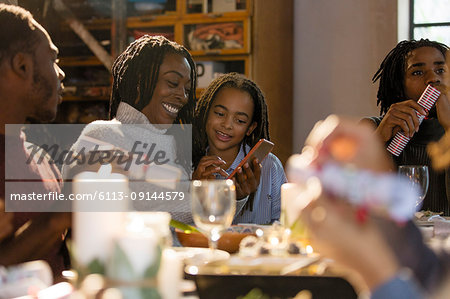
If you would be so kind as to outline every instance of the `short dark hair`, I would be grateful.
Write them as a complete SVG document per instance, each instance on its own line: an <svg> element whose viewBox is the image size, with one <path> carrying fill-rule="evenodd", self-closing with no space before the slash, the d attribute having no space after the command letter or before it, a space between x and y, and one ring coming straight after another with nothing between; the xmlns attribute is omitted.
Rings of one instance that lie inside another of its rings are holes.
<svg viewBox="0 0 450 299"><path fill-rule="evenodd" d="M32 14L28 11L21 7L13 5L1 4L0 2L0 28L2 28L0 31L0 62L11 57L18 52L33 53L39 40L39 36L36 32L36 27L32 21L34 20Z"/></svg>
<svg viewBox="0 0 450 299"><path fill-rule="evenodd" d="M197 72L195 64L192 57L185 47L162 36L153 36L145 35L129 45L126 50L117 57L112 67L113 82L109 114L111 119L115 117L120 102L125 102L140 111L150 103L158 78L160 66L163 62L164 58L167 54L177 54L183 56L188 62L190 67L191 85L187 103L179 112L175 123L183 123L188 124L192 123L193 115L195 107L195 99Z"/></svg>
<svg viewBox="0 0 450 299"><path fill-rule="evenodd" d="M206 131L206 125L209 111L216 96L219 91L224 88L234 88L248 93L252 98L254 105L254 110L252 122L257 122L257 125L250 136L244 138L244 143L252 147L262 138L270 140L268 115L266 102L262 92L255 82L238 73L229 73L220 76L212 81L208 87L201 96L196 106L193 133L193 164L195 169L200 160L205 154L206 149L208 145Z"/></svg>
<svg viewBox="0 0 450 299"><path fill-rule="evenodd" d="M380 115L384 115L388 111L390 106L395 103L406 100L404 83L406 68L406 61L410 52L418 48L427 47L432 47L438 49L443 54L444 58L449 47L444 44L426 39L417 40L408 40L402 41L393 49L389 52L382 62L379 68L373 77L371 82L375 83L379 79L379 86L377 94L377 103L380 107Z"/></svg>

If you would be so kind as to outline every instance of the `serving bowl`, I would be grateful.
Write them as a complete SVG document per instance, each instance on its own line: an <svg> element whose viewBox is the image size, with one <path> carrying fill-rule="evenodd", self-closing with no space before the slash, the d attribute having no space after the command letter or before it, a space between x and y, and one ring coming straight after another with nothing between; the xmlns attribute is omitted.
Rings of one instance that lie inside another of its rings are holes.
<svg viewBox="0 0 450 299"><path fill-rule="evenodd" d="M255 235L256 226L249 227L240 225L236 225L231 227L228 231L226 231L218 241L218 249L226 251L229 253L234 253L238 251L241 240L247 236ZM199 247L208 248L208 240L206 236L199 232L186 232L179 229L175 229L179 242L185 247Z"/></svg>

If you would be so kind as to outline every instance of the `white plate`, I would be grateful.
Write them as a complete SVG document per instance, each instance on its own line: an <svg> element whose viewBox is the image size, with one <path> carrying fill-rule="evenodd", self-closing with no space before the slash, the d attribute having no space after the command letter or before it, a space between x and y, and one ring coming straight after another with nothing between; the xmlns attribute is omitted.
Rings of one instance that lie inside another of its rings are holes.
<svg viewBox="0 0 450 299"><path fill-rule="evenodd" d="M228 260L206 264L200 268L195 268L195 273L191 273L192 267L186 267L186 272L190 274L204 274L227 275L233 274L234 275L250 275L254 274L261 275L286 275L294 272L315 262L320 259L318 255L308 256L296 255L285 257L266 256L254 258L247 258L236 256L231 256Z"/></svg>
<svg viewBox="0 0 450 299"><path fill-rule="evenodd" d="M291 268L295 267L299 269L308 265L318 260L319 256L318 255L312 256L295 255L286 257L265 256L254 258L248 258L236 256L231 257L227 262L227 264L230 268L243 269L261 269L269 271L281 271L288 267Z"/></svg>
<svg viewBox="0 0 450 299"><path fill-rule="evenodd" d="M440 216L440 217L432 219L433 220L429 221L430 217L426 217L418 219L414 219L413 221L416 225L420 227L427 226L434 226L434 221L438 221L442 220L446 221L450 221L450 217L446 216Z"/></svg>
<svg viewBox="0 0 450 299"><path fill-rule="evenodd" d="M434 222L430 222L426 220L414 220L413 222L419 227L432 226L434 225Z"/></svg>
<svg viewBox="0 0 450 299"><path fill-rule="evenodd" d="M179 256L184 260L186 264L204 264L217 261L222 261L226 260L230 258L230 254L226 251L215 249L217 250L210 250L209 248L189 247L172 247L173 250L176 251Z"/></svg>

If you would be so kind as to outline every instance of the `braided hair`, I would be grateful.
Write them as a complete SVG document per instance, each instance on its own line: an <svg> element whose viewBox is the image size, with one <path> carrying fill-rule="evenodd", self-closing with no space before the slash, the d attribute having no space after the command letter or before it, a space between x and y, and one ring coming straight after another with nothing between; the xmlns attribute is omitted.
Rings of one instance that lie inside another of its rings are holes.
<svg viewBox="0 0 450 299"><path fill-rule="evenodd" d="M112 67L113 83L110 105L109 115L110 119L115 118L119 104L123 101L140 111L149 104L156 86L159 74L159 70L164 59L167 54L177 54L183 56L188 61L191 71L191 86L187 104L179 111L176 123L191 123L195 106L195 99L196 81L197 77L195 64L192 57L185 47L169 40L162 36L151 36L145 35L129 45L125 51L117 57Z"/></svg>
<svg viewBox="0 0 450 299"><path fill-rule="evenodd" d="M373 77L371 82L375 83L379 79L379 88L377 94L377 105L380 106L380 115L384 115L389 109L392 104L406 100L404 84L406 68L406 62L409 55L414 49L425 47L432 47L437 49L444 55L449 48L444 44L426 39L421 39L419 40L406 40L398 43L396 47L389 52L382 62L379 68Z"/></svg>
<svg viewBox="0 0 450 299"><path fill-rule="evenodd" d="M109 118L113 119L116 115L120 102L125 102L140 111L149 104L154 92L158 79L160 67L166 55L171 54L175 54L180 55L186 59L190 67L191 86L188 98L188 102L179 112L173 124L191 124L193 119L196 102L195 93L196 89L197 75L195 63L192 57L185 47L169 40L162 36L153 36L145 35L130 44L124 52L120 54L114 62L112 67L113 83L110 103ZM167 133L174 135L178 145L186 144L190 144L193 140L187 140L190 134L185 134L178 129L170 128ZM191 163L186 159L181 146L177 146L177 163L181 164L189 173L191 169ZM181 125L182 130L188 129Z"/></svg>
<svg viewBox="0 0 450 299"><path fill-rule="evenodd" d="M267 107L263 93L253 81L238 73L227 73L213 80L201 96L198 102L195 112L193 135L194 139L193 160L194 168L197 167L200 160L205 154L208 144L206 130L206 126L208 114L214 100L219 91L223 88L234 88L241 91L246 92L253 98L254 108L253 118L250 123L256 122L257 126L250 135L245 137L243 142L253 148L260 138L264 138L270 141L269 130L269 125Z"/></svg>
<svg viewBox="0 0 450 299"><path fill-rule="evenodd" d="M195 115L193 127L193 137L194 141L193 148L193 162L194 170L198 165L200 160L205 154L208 143L206 130L206 126L208 115L214 100L219 91L224 88L234 88L241 91L246 92L253 98L254 108L253 118L250 123L256 122L257 126L248 137L246 134L242 142L252 147L262 138L270 140L269 131L269 125L267 107L263 93L253 81L238 73L228 73L218 77L211 82L206 90L202 94L197 104L195 111ZM248 200L241 211L243 214L245 209L252 211L253 205L254 194L251 194ZM246 154L244 146L244 153Z"/></svg>

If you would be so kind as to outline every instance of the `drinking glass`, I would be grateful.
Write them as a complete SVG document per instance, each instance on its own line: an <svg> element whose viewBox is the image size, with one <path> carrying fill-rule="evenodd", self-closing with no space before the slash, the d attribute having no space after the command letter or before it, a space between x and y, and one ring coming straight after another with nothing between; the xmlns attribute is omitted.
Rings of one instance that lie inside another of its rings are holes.
<svg viewBox="0 0 450 299"><path fill-rule="evenodd" d="M232 180L194 180L191 184L191 199L192 215L196 225L208 238L209 249L216 249L218 240L219 240L224 230L231 225L235 213L236 205L236 194L234 184Z"/></svg>
<svg viewBox="0 0 450 299"><path fill-rule="evenodd" d="M413 185L419 186L419 196L416 201L416 208L420 207L420 206L423 201L428 189L429 181L428 167L423 165L402 165L398 167L398 172L408 178Z"/></svg>

